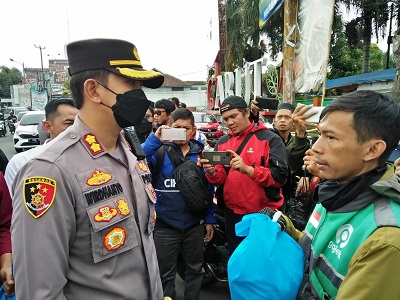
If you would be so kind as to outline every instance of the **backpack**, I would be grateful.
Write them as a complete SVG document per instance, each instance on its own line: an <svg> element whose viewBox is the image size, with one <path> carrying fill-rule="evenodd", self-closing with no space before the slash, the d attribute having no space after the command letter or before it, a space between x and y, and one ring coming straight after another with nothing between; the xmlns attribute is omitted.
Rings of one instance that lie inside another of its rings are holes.
<svg viewBox="0 0 400 300"><path fill-rule="evenodd" d="M157 151L157 165L155 173L153 177L155 181L163 164L164 157L166 152L169 157L174 168L174 174L176 186L179 190L187 206L192 213L196 215L202 215L212 204L213 198L208 188L206 179L200 167L190 159L185 159L176 149L168 145L164 145Z"/></svg>

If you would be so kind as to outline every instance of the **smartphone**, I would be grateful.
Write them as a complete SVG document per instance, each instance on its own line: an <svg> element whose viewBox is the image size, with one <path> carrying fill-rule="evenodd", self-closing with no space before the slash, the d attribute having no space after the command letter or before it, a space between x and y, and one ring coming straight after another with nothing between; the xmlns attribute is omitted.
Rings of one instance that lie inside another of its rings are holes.
<svg viewBox="0 0 400 300"><path fill-rule="evenodd" d="M389 162L394 163L394 161L400 157L400 143L397 148L394 149L387 160Z"/></svg>
<svg viewBox="0 0 400 300"><path fill-rule="evenodd" d="M186 140L186 129L182 128L163 128L161 131L161 139L165 141L181 141Z"/></svg>
<svg viewBox="0 0 400 300"><path fill-rule="evenodd" d="M231 160L230 152L209 151L205 151L203 154L203 158L208 159L210 164L220 164L229 165Z"/></svg>
<svg viewBox="0 0 400 300"><path fill-rule="evenodd" d="M257 98L253 100L255 100L259 103L256 105L260 108L265 109L269 109L276 110L278 106L279 102L279 100L275 98Z"/></svg>
<svg viewBox="0 0 400 300"><path fill-rule="evenodd" d="M317 106L315 106L308 110L306 113L310 113L311 112L316 111L317 113L311 116L304 121L308 122L313 123L318 123L319 121L320 116L322 112L325 107Z"/></svg>

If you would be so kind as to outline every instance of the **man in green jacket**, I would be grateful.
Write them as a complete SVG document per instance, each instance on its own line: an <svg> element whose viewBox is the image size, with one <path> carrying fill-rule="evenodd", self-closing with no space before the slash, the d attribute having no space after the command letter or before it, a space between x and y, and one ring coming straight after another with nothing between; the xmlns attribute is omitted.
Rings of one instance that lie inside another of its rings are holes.
<svg viewBox="0 0 400 300"><path fill-rule="evenodd" d="M396 273L400 268L400 180L394 173L394 165L385 163L390 154L397 145L400 138L400 105L385 95L370 91L359 91L343 95L330 103L322 112L318 129L320 136L305 158L305 167L315 175L323 179L317 187L315 197L317 204L303 233L295 229L289 219L284 216L287 225L285 230L301 244L306 258L304 278L298 294L298 299L334 299L339 300L400 299L400 287Z"/></svg>

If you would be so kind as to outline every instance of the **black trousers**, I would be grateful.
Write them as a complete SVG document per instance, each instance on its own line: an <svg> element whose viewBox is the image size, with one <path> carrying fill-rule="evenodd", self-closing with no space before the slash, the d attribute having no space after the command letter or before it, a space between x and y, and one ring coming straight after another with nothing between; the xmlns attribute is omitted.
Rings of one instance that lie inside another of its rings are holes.
<svg viewBox="0 0 400 300"><path fill-rule="evenodd" d="M232 210L227 207L225 207L224 215L225 219L225 227L227 239L228 247L230 254L231 255L237 247L244 239L246 237L240 237L236 235L235 228L235 224L241 221L244 215L236 214Z"/></svg>

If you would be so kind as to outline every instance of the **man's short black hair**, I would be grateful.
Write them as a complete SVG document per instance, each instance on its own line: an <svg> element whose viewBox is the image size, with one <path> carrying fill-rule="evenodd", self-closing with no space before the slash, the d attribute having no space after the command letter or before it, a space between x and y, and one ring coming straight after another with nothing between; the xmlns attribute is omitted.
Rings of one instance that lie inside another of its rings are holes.
<svg viewBox="0 0 400 300"><path fill-rule="evenodd" d="M76 107L75 104L75 102L70 98L62 98L58 99L54 99L48 102L45 107L45 114L46 120L50 120L56 118L54 117L58 116L58 107L63 104L73 106L71 107Z"/></svg>
<svg viewBox="0 0 400 300"><path fill-rule="evenodd" d="M178 108L172 112L170 120L170 124L174 123L175 121L180 119L183 120L189 120L191 121L191 125L194 126L195 124L193 112L186 108Z"/></svg>
<svg viewBox="0 0 400 300"><path fill-rule="evenodd" d="M176 97L171 97L169 100L173 102L177 108L180 107L180 100Z"/></svg>
<svg viewBox="0 0 400 300"><path fill-rule="evenodd" d="M172 101L171 101L167 99L162 99L155 102L154 108L160 108L165 109L167 115L169 115L175 110L175 106Z"/></svg>
<svg viewBox="0 0 400 300"><path fill-rule="evenodd" d="M81 109L83 105L83 94L84 84L87 79L94 79L104 84L108 84L108 78L111 73L105 69L95 69L97 70L92 70L80 72L75 74L71 76L70 83L70 87L73 100L74 99L77 109Z"/></svg>

